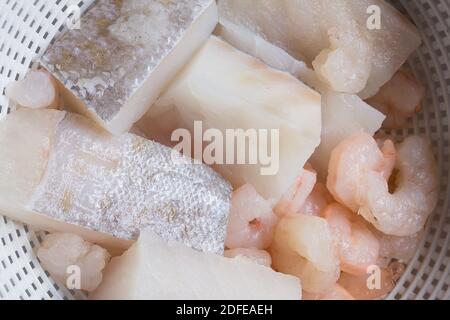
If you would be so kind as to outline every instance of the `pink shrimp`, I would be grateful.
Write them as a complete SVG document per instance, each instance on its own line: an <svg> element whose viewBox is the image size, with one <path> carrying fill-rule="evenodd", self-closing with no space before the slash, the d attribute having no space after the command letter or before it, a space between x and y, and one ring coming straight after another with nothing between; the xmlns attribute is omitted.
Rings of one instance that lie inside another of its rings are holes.
<svg viewBox="0 0 450 320"><path fill-rule="evenodd" d="M408 118L409 118L416 112L420 110L420 106L425 94L425 87L418 83L416 79L412 76L403 71L398 71L389 82L385 84L375 96L367 100L367 103L376 108L387 116L383 124L383 127L389 129L400 129L405 127Z"/></svg>
<svg viewBox="0 0 450 320"><path fill-rule="evenodd" d="M278 221L277 217L273 212L270 203L259 195L253 186L247 184L236 190L233 194L225 244L227 248L231 249L244 248L248 248L265 249L270 246L274 229Z"/></svg>
<svg viewBox="0 0 450 320"><path fill-rule="evenodd" d="M302 172L296 180L296 182L288 191L277 204L274 210L279 217L283 217L290 214L295 214L299 212L305 204L308 197L311 193L313 189L317 179L317 175L315 171L310 167L306 165L306 169L302 169Z"/></svg>
<svg viewBox="0 0 450 320"><path fill-rule="evenodd" d="M338 256L333 241L331 230L326 220L315 216L300 214L285 216L278 225L275 232L273 242L269 250L271 255L274 269L280 272L289 274L299 277L304 290L311 293L324 293L336 283L340 273L339 262Z"/></svg>
<svg viewBox="0 0 450 320"><path fill-rule="evenodd" d="M334 201L334 200L324 184L320 183L316 183L312 192L307 198L304 205L299 212L305 214L317 216L321 216L324 210L328 205Z"/></svg>
<svg viewBox="0 0 450 320"><path fill-rule="evenodd" d="M365 224L364 220L340 204L335 203L328 206L325 210L323 215L331 227L335 243L338 249L340 258L341 270L350 274L361 275L366 273L369 266L376 264L379 256L379 249L380 245L378 240Z"/></svg>
<svg viewBox="0 0 450 320"><path fill-rule="evenodd" d="M339 301L348 300L355 300L355 299L348 291L338 284L335 284L333 287L322 294L314 294L304 291L303 290L302 299L305 300L341 300Z"/></svg>
<svg viewBox="0 0 450 320"><path fill-rule="evenodd" d="M384 142L383 150L388 154L383 154L374 138L368 134L364 133L360 133L349 138L340 143L332 152L329 164L329 172L327 180L327 187L336 200L349 208L356 213L359 209L362 195L365 191L365 184L368 172L381 172L383 176L390 175L393 155L393 144L389 139Z"/></svg>
<svg viewBox="0 0 450 320"><path fill-rule="evenodd" d="M394 263L385 268L380 268L378 274L372 273L357 276L346 273L342 273L338 283L340 285L349 292L352 296L358 300L371 300L384 297L392 291L404 271L404 267L402 264ZM378 282L375 278L379 276L380 278Z"/></svg>

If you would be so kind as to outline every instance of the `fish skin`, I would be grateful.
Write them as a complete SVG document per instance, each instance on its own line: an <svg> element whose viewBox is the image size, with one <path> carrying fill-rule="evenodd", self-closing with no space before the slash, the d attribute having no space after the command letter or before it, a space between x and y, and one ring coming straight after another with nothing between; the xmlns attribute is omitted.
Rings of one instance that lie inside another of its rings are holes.
<svg viewBox="0 0 450 320"><path fill-rule="evenodd" d="M128 240L135 240L143 228L149 228L164 239L177 241L198 250L222 254L223 250L231 198L231 186L218 174L204 164L193 164L191 160L160 144L128 133L120 136L114 136L95 125L89 120L75 114L60 112L63 116L49 137L50 144L47 162L41 179L25 206L28 211L37 213L49 218ZM26 117L27 111L17 111ZM48 110L39 110L38 112L51 112ZM14 150L4 150L4 152L14 152Z"/></svg>
<svg viewBox="0 0 450 320"><path fill-rule="evenodd" d="M144 84L164 63L187 34L190 27L208 10L209 17L213 17L217 9L213 0L179 0L175 1L155 0L129 0L125 1L109 0L96 1L82 17L80 23L80 29L68 30L46 51L41 59L41 65L51 72L68 90L65 94L77 110L81 108L84 113L98 122L113 134L125 133L153 101L144 101L142 96L136 97L139 108L137 115L132 117L123 113L128 102L135 97ZM159 77L161 84L152 85L154 91L163 90L164 84L182 67L181 63L174 71L165 69L163 77L169 76L163 80ZM217 20L210 18L215 23L209 22L208 27L212 31ZM116 124L118 117L123 118L126 123ZM183 59L187 60L189 55L182 53ZM200 45L202 41L196 39L196 46ZM205 30L204 39L209 33ZM193 55L195 48L185 50L191 50ZM79 107L79 101L83 106Z"/></svg>

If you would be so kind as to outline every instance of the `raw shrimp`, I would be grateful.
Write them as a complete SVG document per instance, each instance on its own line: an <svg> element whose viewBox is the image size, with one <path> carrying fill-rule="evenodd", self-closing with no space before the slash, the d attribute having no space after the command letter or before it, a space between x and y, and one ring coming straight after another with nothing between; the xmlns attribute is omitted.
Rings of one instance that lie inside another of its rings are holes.
<svg viewBox="0 0 450 320"><path fill-rule="evenodd" d="M386 235L377 230L374 228L372 228L376 230L372 230L379 241L380 245L380 256L379 260L377 264L381 266L386 266L394 259L406 263L410 261L416 252L423 237L423 231L408 237L399 237Z"/></svg>
<svg viewBox="0 0 450 320"><path fill-rule="evenodd" d="M398 154L395 168L398 172L395 183L396 188L392 195L389 191L388 182L383 175L375 171L367 172L365 188L361 198L359 213L379 230L385 234L402 237L414 235L423 229L429 216L437 205L438 195L438 180L435 160L429 141L425 138L414 136L407 138L398 148Z"/></svg>
<svg viewBox="0 0 450 320"><path fill-rule="evenodd" d="M367 272L368 267L376 264L379 256L379 249L380 245L378 240L365 224L364 220L356 214L352 212L345 207L337 203L328 206L325 210L323 214L329 225L331 227L336 247L338 248L341 270L350 274L361 275Z"/></svg>
<svg viewBox="0 0 450 320"><path fill-rule="evenodd" d="M325 185L321 183L316 183L312 192L308 197L305 202L304 206L300 209L300 213L309 215L320 216L323 212L323 211L330 203L334 201L333 197L329 193Z"/></svg>
<svg viewBox="0 0 450 320"><path fill-rule="evenodd" d="M229 258L242 257L246 258L258 264L268 267L270 267L272 263L272 260L270 255L267 251L263 250L253 249L242 248L244 249L235 249L225 250L224 255L224 256Z"/></svg>
<svg viewBox="0 0 450 320"><path fill-rule="evenodd" d="M317 179L317 174L311 167L307 165L304 170L302 168L302 173L298 177L295 183L281 199L277 204L274 210L277 215L281 217L291 214L295 214L299 212L305 204L308 197L311 193L313 189Z"/></svg>
<svg viewBox="0 0 450 320"><path fill-rule="evenodd" d="M44 70L32 70L27 74L23 80L9 84L6 89L6 96L15 103L22 107L33 108L42 108L51 107L55 105L57 98L57 91L55 87L55 83L51 75Z"/></svg>
<svg viewBox="0 0 450 320"><path fill-rule="evenodd" d="M404 266L398 263L394 263L385 268L381 268L374 272L358 276L353 275L343 272L340 277L338 284L348 291L350 295L359 300L371 300L384 297L394 289L396 283L399 279L404 271Z"/></svg>
<svg viewBox="0 0 450 320"><path fill-rule="evenodd" d="M237 189L233 194L225 244L227 248L231 249L244 248L248 248L265 249L270 246L272 239L274 229L278 221L278 219L272 210L270 203L260 196L252 185L247 184Z"/></svg>
<svg viewBox="0 0 450 320"><path fill-rule="evenodd" d="M360 133L349 138L341 142L332 152L329 164L327 183L327 188L338 202L346 206L357 213L361 204L361 199L366 190L365 185L367 179L367 175L370 171L381 173L382 178L388 175L392 172L393 160L393 151L394 147L392 141L388 140L385 141L381 151L373 137L365 133Z"/></svg>
<svg viewBox="0 0 450 320"><path fill-rule="evenodd" d="M43 267L47 269L54 278L64 284L66 284L66 279L71 274L67 272L70 266L79 266L81 278L80 281L80 289L88 291L94 291L103 279L102 271L110 259L109 253L104 249L98 246L85 241L77 235L61 233L47 235L37 253L37 255Z"/></svg>
<svg viewBox="0 0 450 320"><path fill-rule="evenodd" d="M274 239L269 251L272 257L272 264L275 270L280 272L297 276L301 281L303 290L312 293L323 293L334 285L339 277L340 272L338 255L334 246L331 230L326 220L319 217L301 214L285 216L280 222L275 230Z"/></svg>
<svg viewBox="0 0 450 320"><path fill-rule="evenodd" d="M355 300L355 299L348 291L338 284L335 284L333 287L322 294L312 294L308 292L304 291L303 290L302 299L305 300Z"/></svg>
<svg viewBox="0 0 450 320"><path fill-rule="evenodd" d="M425 94L425 87L420 84L414 77L403 71L398 71L389 82L385 84L375 96L367 100L367 103L371 105L386 115L387 117L383 124L383 127L389 129L400 129L405 127L408 119L416 112L420 110L420 106Z"/></svg>

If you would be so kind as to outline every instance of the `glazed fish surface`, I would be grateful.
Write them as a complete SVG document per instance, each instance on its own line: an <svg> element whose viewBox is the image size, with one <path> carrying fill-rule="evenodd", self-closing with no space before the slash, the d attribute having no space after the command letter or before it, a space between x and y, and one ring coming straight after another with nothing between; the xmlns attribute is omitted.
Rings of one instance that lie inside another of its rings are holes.
<svg viewBox="0 0 450 320"><path fill-rule="evenodd" d="M179 0L175 1L157 0L103 0L96 2L81 19L80 29L69 30L51 46L41 59L41 64L53 74L65 87L65 99L72 109L93 119L113 134L120 134L126 131L138 120L157 98L165 87L195 52L207 39L217 24L218 16L215 0Z"/></svg>
<svg viewBox="0 0 450 320"><path fill-rule="evenodd" d="M167 147L131 134L113 136L82 116L54 110L26 110L22 109L10 114L0 128L0 213L44 230L75 233L88 241L100 244L106 248L123 249L129 245L129 241L137 238L142 228L149 227L161 237L178 241L199 250L222 253L231 198L231 186L208 166L191 164L189 160Z"/></svg>
<svg viewBox="0 0 450 320"><path fill-rule="evenodd" d="M269 268L243 258L236 258L232 259L209 253L198 252L174 242L166 242L152 233L145 231L134 245L120 257L113 258L104 273L104 279L99 287L89 298L95 300L145 300L149 299L230 300L257 300L261 299L272 300L278 299L285 300L297 300L301 298L301 290L300 281L295 277L278 273Z"/></svg>
<svg viewBox="0 0 450 320"><path fill-rule="evenodd" d="M269 67L260 61L236 49L222 40L212 36L177 77L164 94L137 124L139 128L145 134L153 130L155 125L164 126L170 139L170 131L179 128L188 128L192 133L194 121L201 121L204 127L220 130L224 137L229 129L236 130L265 130L269 133L279 132L279 139L273 139L270 135L263 144L273 146L278 145L278 152L271 153L272 159L279 162L278 170L264 175L262 170L270 167L260 161L255 164L217 163L217 169L237 187L251 183L264 198L278 200L285 191L294 183L297 176L320 142L321 122L320 95L297 79L289 74ZM240 155L250 153L252 145L237 146L236 154ZM260 134L258 144L263 141ZM258 153L263 149L257 146Z"/></svg>
<svg viewBox="0 0 450 320"><path fill-rule="evenodd" d="M244 27L285 50L297 59L302 60L313 66L319 77L335 91L350 93L358 93L364 99L375 95L381 86L387 82L407 59L421 44L421 38L415 26L390 5L382 0L264 0L253 1L243 0L219 0L220 23L233 23Z"/></svg>

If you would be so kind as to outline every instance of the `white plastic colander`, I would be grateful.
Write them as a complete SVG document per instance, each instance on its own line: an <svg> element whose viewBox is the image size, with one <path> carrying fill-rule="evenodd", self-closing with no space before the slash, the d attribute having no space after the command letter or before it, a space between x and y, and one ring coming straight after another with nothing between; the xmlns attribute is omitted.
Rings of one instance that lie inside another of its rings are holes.
<svg viewBox="0 0 450 320"><path fill-rule="evenodd" d="M401 140L407 135L416 134L427 135L432 141L435 154L439 164L440 194L438 206L427 227L427 234L420 247L394 291L389 295L388 299L450 299L450 191L449 187L450 177L449 163L450 149L450 0L392 0L393 4L413 20L420 30L424 43L408 62L410 68L423 83L427 85L428 93L421 113L414 118L409 129L389 132L394 138ZM21 79L45 50L57 34L65 28L68 15L82 13L94 0L0 0L0 94L0 118L8 113L9 109L7 101L4 96L5 86L9 81ZM27 227L0 216L0 299L62 299L83 298L82 294L68 291L62 286L55 283L41 267L34 254L41 241L42 232L35 232Z"/></svg>

